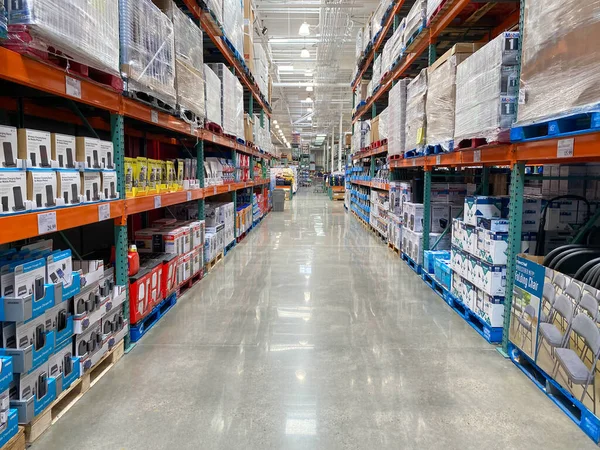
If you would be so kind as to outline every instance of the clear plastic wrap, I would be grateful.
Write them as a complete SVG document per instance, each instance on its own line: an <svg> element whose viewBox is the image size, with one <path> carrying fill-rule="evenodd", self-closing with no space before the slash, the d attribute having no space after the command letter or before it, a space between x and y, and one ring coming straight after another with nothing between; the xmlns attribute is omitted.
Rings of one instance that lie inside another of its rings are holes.
<svg viewBox="0 0 600 450"><path fill-rule="evenodd" d="M381 78L382 72L381 74L382 63L382 57L383 56L379 55L374 59L373 67L372 80L373 80L372 89L373 89L379 85Z"/></svg>
<svg viewBox="0 0 600 450"><path fill-rule="evenodd" d="M176 103L175 80L175 56L173 23L162 11L149 0L119 0L120 16L121 70L126 77L129 91L143 92L156 98L174 107Z"/></svg>
<svg viewBox="0 0 600 450"><path fill-rule="evenodd" d="M8 46L21 46L45 52L59 52L65 57L71 58L78 62L115 75L119 75L119 0L107 0L100 2L73 0L29 0L27 1L8 1L8 22L11 32Z"/></svg>
<svg viewBox="0 0 600 450"><path fill-rule="evenodd" d="M215 16L221 25L223 22L223 4L222 0L204 0L204 1L208 8Z"/></svg>
<svg viewBox="0 0 600 450"><path fill-rule="evenodd" d="M405 20L403 19L390 38L386 43L383 50L382 55L382 67L381 69L383 73L389 71L393 63L399 58L402 53L403 46L402 42Z"/></svg>
<svg viewBox="0 0 600 450"><path fill-rule="evenodd" d="M378 6L373 13L371 20L371 29L372 39L378 38L377 37L382 28L382 19L385 12L385 8L381 1Z"/></svg>
<svg viewBox="0 0 600 450"><path fill-rule="evenodd" d="M454 137L454 132L456 89L456 67L480 47L480 44L457 44L445 54L428 69L428 86L426 106L427 122L427 145L441 145L445 151L449 151Z"/></svg>
<svg viewBox="0 0 600 450"><path fill-rule="evenodd" d="M176 65L176 80L177 102L181 109L191 111L203 120L206 114L205 110L204 85L203 40L203 34L196 24L180 10L173 6L173 21L175 33Z"/></svg>
<svg viewBox="0 0 600 450"><path fill-rule="evenodd" d="M600 73L598 69L598 61L600 57L600 49L597 44L600 36L600 0L526 0L524 16L525 25L524 29L521 76L521 88L525 93L525 103L518 106L518 124L523 125L551 119L570 114L598 111L600 100Z"/></svg>
<svg viewBox="0 0 600 450"><path fill-rule="evenodd" d="M490 142L508 142L510 129L515 119L518 68L516 64L518 51L518 33L503 33L469 57L457 67L456 88L455 147L463 140L478 138L486 139Z"/></svg>
<svg viewBox="0 0 600 450"><path fill-rule="evenodd" d="M221 81L218 75L206 64L204 64L205 87L206 111L206 120L214 123L222 127L221 98Z"/></svg>
<svg viewBox="0 0 600 450"><path fill-rule="evenodd" d="M243 55L244 26L243 5L241 0L223 0L223 18L222 25L226 36L240 55Z"/></svg>
<svg viewBox="0 0 600 450"><path fill-rule="evenodd" d="M445 0L427 0L427 3L426 18L428 24L436 12L438 8L444 1Z"/></svg>
<svg viewBox="0 0 600 450"><path fill-rule="evenodd" d="M355 55L357 64L360 60L362 56L363 52L363 30L364 29L360 28L357 33L356 40Z"/></svg>
<svg viewBox="0 0 600 450"><path fill-rule="evenodd" d="M417 150L418 151L422 150L426 141L426 108L427 86L427 69L423 69L415 79L408 84L407 89L406 114L405 151Z"/></svg>
<svg viewBox="0 0 600 450"><path fill-rule="evenodd" d="M254 56L254 77L259 87L259 89L266 98L268 94L268 85L269 69L267 56L263 47L260 43L253 44Z"/></svg>
<svg viewBox="0 0 600 450"><path fill-rule="evenodd" d="M244 114L243 107L243 87L235 75L222 63L214 63L208 65L218 76L221 82L221 121L224 133L240 137L244 137L244 129L243 118Z"/></svg>
<svg viewBox="0 0 600 450"><path fill-rule="evenodd" d="M404 153L405 147L406 104L406 96L409 79L400 79L392 88L389 93L388 108L388 155L400 155Z"/></svg>
<svg viewBox="0 0 600 450"><path fill-rule="evenodd" d="M389 133L389 105L387 109L386 107L379 115L379 140L383 140L388 139Z"/></svg>
<svg viewBox="0 0 600 450"><path fill-rule="evenodd" d="M405 47L413 36L418 33L421 28L425 26L426 19L427 5L427 0L416 0L409 12L406 18L406 23L405 25L403 42Z"/></svg>

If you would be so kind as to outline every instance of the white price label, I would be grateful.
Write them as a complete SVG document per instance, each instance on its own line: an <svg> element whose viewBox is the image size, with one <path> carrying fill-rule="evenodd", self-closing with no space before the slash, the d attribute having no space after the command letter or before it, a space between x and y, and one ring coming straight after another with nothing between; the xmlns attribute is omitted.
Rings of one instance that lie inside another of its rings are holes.
<svg viewBox="0 0 600 450"><path fill-rule="evenodd" d="M216 141L216 137L213 133L212 138L212 142L215 143Z"/></svg>
<svg viewBox="0 0 600 450"><path fill-rule="evenodd" d="M213 195L216 195L217 193L217 187L215 186L213 186Z"/></svg>
<svg viewBox="0 0 600 450"><path fill-rule="evenodd" d="M110 204L102 204L98 205L98 211L99 221L103 221L109 219L110 217Z"/></svg>
<svg viewBox="0 0 600 450"><path fill-rule="evenodd" d="M192 199L192 193L191 191L187 191L186 196L187 201L191 201Z"/></svg>
<svg viewBox="0 0 600 450"><path fill-rule="evenodd" d="M573 157L574 153L574 138L559 140L557 144L557 158L566 158Z"/></svg>
<svg viewBox="0 0 600 450"><path fill-rule="evenodd" d="M57 223L56 212L50 212L46 213L38 214L38 234L44 234L51 233L57 231Z"/></svg>
<svg viewBox="0 0 600 450"><path fill-rule="evenodd" d="M154 123L158 123L159 121L158 116L158 112L153 110L152 112L151 110L151 121Z"/></svg>
<svg viewBox="0 0 600 450"><path fill-rule="evenodd" d="M81 81L71 77L65 75L66 87L66 94L72 97L76 98L81 99L82 95L81 86Z"/></svg>
<svg viewBox="0 0 600 450"><path fill-rule="evenodd" d="M474 153L473 160L476 164L477 163L481 162L481 150L475 150Z"/></svg>
<svg viewBox="0 0 600 450"><path fill-rule="evenodd" d="M526 103L526 93L525 89L521 89L519 90L518 103L520 105L522 105Z"/></svg>
<svg viewBox="0 0 600 450"><path fill-rule="evenodd" d="M162 200L161 196L155 196L154 199L154 209L161 208L161 202Z"/></svg>
<svg viewBox="0 0 600 450"><path fill-rule="evenodd" d="M231 185L228 185L228 192L232 191L231 190Z"/></svg>
<svg viewBox="0 0 600 450"><path fill-rule="evenodd" d="M442 156L438 155L436 157L436 165L441 165L441 157Z"/></svg>
<svg viewBox="0 0 600 450"><path fill-rule="evenodd" d="M412 165L413 167L416 166L416 159L412 159Z"/></svg>

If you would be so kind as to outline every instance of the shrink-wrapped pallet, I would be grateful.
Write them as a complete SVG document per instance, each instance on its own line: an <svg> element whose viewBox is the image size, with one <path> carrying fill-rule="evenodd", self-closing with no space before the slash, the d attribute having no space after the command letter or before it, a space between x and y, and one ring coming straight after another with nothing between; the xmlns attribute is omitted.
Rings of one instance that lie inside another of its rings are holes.
<svg viewBox="0 0 600 450"><path fill-rule="evenodd" d="M426 108L427 86L427 69L423 69L416 78L407 85L406 116L405 151L417 150L418 153L423 149L426 137Z"/></svg>
<svg viewBox="0 0 600 450"><path fill-rule="evenodd" d="M382 55L382 69L381 69L383 73L389 71L392 65L399 58L402 53L403 47L403 35L405 23L405 19L403 19L390 38L386 43L383 50Z"/></svg>
<svg viewBox="0 0 600 450"><path fill-rule="evenodd" d="M379 140L383 140L388 139L389 135L389 105L387 109L386 107L379 115Z"/></svg>
<svg viewBox="0 0 600 450"><path fill-rule="evenodd" d="M221 100L222 91L221 86L221 81L218 75L206 64L204 64L205 87L206 113L206 120L222 127Z"/></svg>
<svg viewBox="0 0 600 450"><path fill-rule="evenodd" d="M220 24L224 23L223 22L223 4L222 0L204 0L208 8L215 16Z"/></svg>
<svg viewBox="0 0 600 450"><path fill-rule="evenodd" d="M212 70L217 74L221 82L221 120L224 133L239 137L244 137L244 126L243 122L244 118L243 101L243 87L235 75L222 63L208 64Z"/></svg>
<svg viewBox="0 0 600 450"><path fill-rule="evenodd" d="M59 53L64 57L114 75L119 75L119 0L107 0L100 2L73 0L30 0L26 1L6 1L10 33L10 41L6 45L17 50L36 50L42 53Z"/></svg>
<svg viewBox="0 0 600 450"><path fill-rule="evenodd" d="M253 75L259 87L260 92L267 98L268 93L268 85L269 69L267 56L263 47L261 43L253 43L254 57L254 71Z"/></svg>
<svg viewBox="0 0 600 450"><path fill-rule="evenodd" d="M409 12L406 18L406 26L405 24L403 43L404 41L404 47L408 46L409 42L425 25L426 20L427 2L426 0L416 0Z"/></svg>
<svg viewBox="0 0 600 450"><path fill-rule="evenodd" d="M374 60L373 67L372 80L373 82L372 87L373 91L379 84L381 79L382 72L381 74L382 63L381 65L382 60L382 56L378 55Z"/></svg>
<svg viewBox="0 0 600 450"><path fill-rule="evenodd" d="M244 26L243 5L240 0L222 0L222 4L223 18L222 25L226 36L239 54L243 57Z"/></svg>
<svg viewBox="0 0 600 450"><path fill-rule="evenodd" d="M598 69L598 61L600 57L600 48L597 41L600 36L600 0L527 0L525 4L524 19L525 23L523 41L521 80L521 88L524 94L525 103L518 106L518 125L524 125L568 115L598 110L600 102L600 73Z"/></svg>
<svg viewBox="0 0 600 450"><path fill-rule="evenodd" d="M388 155L400 155L404 153L405 147L406 102L406 96L407 86L410 81L409 79L400 79L396 84L389 92L388 109Z"/></svg>
<svg viewBox="0 0 600 450"><path fill-rule="evenodd" d="M357 33L356 39L355 54L357 64L360 60L363 54L363 28L360 28Z"/></svg>
<svg viewBox="0 0 600 450"><path fill-rule="evenodd" d="M426 105L427 125L427 133L426 140L429 146L440 145L444 151L451 151L454 137L455 105L456 93L456 67L467 58L476 50L481 48L481 44L464 44L457 44L433 64L428 70L428 85Z"/></svg>
<svg viewBox="0 0 600 450"><path fill-rule="evenodd" d="M371 20L371 27L372 39L376 39L382 28L382 22L383 16L385 12L385 6L382 4L385 3L381 1L373 13Z"/></svg>
<svg viewBox="0 0 600 450"><path fill-rule="evenodd" d="M119 0L120 16L121 70L127 81L127 89L131 92L142 93L155 98L174 108L176 103L175 80L175 56L173 23L160 9L149 0Z"/></svg>
<svg viewBox="0 0 600 450"><path fill-rule="evenodd" d="M428 24L437 12L439 7L444 1L445 0L427 0L427 5L426 14L427 22Z"/></svg>
<svg viewBox="0 0 600 450"><path fill-rule="evenodd" d="M473 139L486 139L489 143L496 142L507 142L509 138L510 128L516 118L515 110L517 101L518 69L516 65L517 61L519 33L502 33L502 34L469 57L457 67L456 88L455 147L459 145L462 140Z"/></svg>

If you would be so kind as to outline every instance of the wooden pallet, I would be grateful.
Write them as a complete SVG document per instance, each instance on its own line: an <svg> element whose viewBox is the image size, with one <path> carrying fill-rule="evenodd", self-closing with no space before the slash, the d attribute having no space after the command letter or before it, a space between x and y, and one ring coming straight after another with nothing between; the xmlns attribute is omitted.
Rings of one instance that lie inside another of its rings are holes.
<svg viewBox="0 0 600 450"><path fill-rule="evenodd" d="M20 426L16 435L11 438L0 450L25 450L26 446L25 433L25 427Z"/></svg>
<svg viewBox="0 0 600 450"><path fill-rule="evenodd" d="M388 243L388 248L394 252L395 253L399 255L400 255L400 250L398 248L397 249L393 243Z"/></svg>
<svg viewBox="0 0 600 450"><path fill-rule="evenodd" d="M220 252L213 260L206 264L205 269L206 272L209 272L213 270L217 264L223 260L224 254L223 252Z"/></svg>
<svg viewBox="0 0 600 450"><path fill-rule="evenodd" d="M24 427L25 433L25 439L28 445L36 440L49 428L71 409L83 396L92 387L115 365L124 354L124 342L123 340L117 344L93 367L85 373L66 390L62 392L56 400L43 412L38 416L29 424Z"/></svg>

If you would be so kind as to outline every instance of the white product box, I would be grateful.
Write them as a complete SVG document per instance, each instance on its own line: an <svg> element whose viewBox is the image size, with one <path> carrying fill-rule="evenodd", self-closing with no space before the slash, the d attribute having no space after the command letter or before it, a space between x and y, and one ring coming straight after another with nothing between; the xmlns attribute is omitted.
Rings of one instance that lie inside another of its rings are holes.
<svg viewBox="0 0 600 450"><path fill-rule="evenodd" d="M48 363L48 372L50 377L57 378L61 375L68 376L72 372L73 368L73 363L72 359L73 355L72 343L66 346L59 350L50 357Z"/></svg>
<svg viewBox="0 0 600 450"><path fill-rule="evenodd" d="M465 199L461 200L460 204L451 204L450 207L450 215L451 219L458 219L463 220L464 212L464 200Z"/></svg>
<svg viewBox="0 0 600 450"><path fill-rule="evenodd" d="M81 186L81 176L80 172L73 170L60 170L56 172L57 176L57 189L59 197L61 198L65 205L72 205L82 203Z"/></svg>
<svg viewBox="0 0 600 450"><path fill-rule="evenodd" d="M424 205L410 202L406 202L403 206L403 214L404 226L414 232L423 232L423 223Z"/></svg>
<svg viewBox="0 0 600 450"><path fill-rule="evenodd" d="M431 183L431 202L445 203L449 202L449 187L448 183Z"/></svg>
<svg viewBox="0 0 600 450"><path fill-rule="evenodd" d="M4 126L0 125L0 169L23 167L18 160L18 150L19 150L18 146L17 129L13 127Z"/></svg>
<svg viewBox="0 0 600 450"><path fill-rule="evenodd" d="M100 320L106 312L106 308L111 299L110 295L103 297L100 294L100 290L99 281L94 283L74 296L73 310L74 308L73 320L74 334L80 334L85 333L89 327Z"/></svg>
<svg viewBox="0 0 600 450"><path fill-rule="evenodd" d="M561 177L569 177L569 179L563 179L559 180L559 189L558 193L561 195L565 195L569 194L582 196L585 195L585 177L587 174L587 168L583 165L567 165L565 166L560 166L559 172Z"/></svg>
<svg viewBox="0 0 600 450"><path fill-rule="evenodd" d="M542 208L542 199L538 197L525 197L523 201L522 231L523 232L537 232L539 228L541 214Z"/></svg>
<svg viewBox="0 0 600 450"><path fill-rule="evenodd" d="M49 132L27 129L18 129L18 150L19 158L27 161L27 167L44 168L56 167L56 163L52 161L52 154L51 135Z"/></svg>
<svg viewBox="0 0 600 450"><path fill-rule="evenodd" d="M52 133L51 135L52 155L52 159L56 161L59 168L74 169L76 168L76 139L74 136Z"/></svg>
<svg viewBox="0 0 600 450"><path fill-rule="evenodd" d="M507 257L506 253L508 245L508 233L498 233L479 228L478 227L477 232L478 241L477 252L475 256L483 261L493 265L506 265L507 261Z"/></svg>
<svg viewBox="0 0 600 450"><path fill-rule="evenodd" d="M452 295L453 295L458 298L461 299L463 295L463 284L462 279L459 273L453 271L452 276L451 291Z"/></svg>
<svg viewBox="0 0 600 450"><path fill-rule="evenodd" d="M27 178L26 171L22 170L0 170L0 214L12 214L22 212L31 209L31 203L27 202Z"/></svg>
<svg viewBox="0 0 600 450"><path fill-rule="evenodd" d="M84 168L89 169L102 169L101 160L101 142L99 139L86 137L76 137L76 161L83 164Z"/></svg>
<svg viewBox="0 0 600 450"><path fill-rule="evenodd" d="M114 200L119 198L119 193L117 189L117 175L116 171L102 171L101 174L102 181L103 195L104 200Z"/></svg>
<svg viewBox="0 0 600 450"><path fill-rule="evenodd" d="M33 344L35 350L40 349L45 346L46 340L45 315L43 315L33 319L26 323L2 322L2 344L3 348L21 349L25 349Z"/></svg>
<svg viewBox="0 0 600 450"><path fill-rule="evenodd" d="M573 225L580 223L580 219L584 219L585 214L579 216L579 204L578 200L565 199L552 202L548 205L546 214L545 231L569 231L573 229ZM587 213L587 208L585 210ZM583 212L583 204L582 207Z"/></svg>
<svg viewBox="0 0 600 450"><path fill-rule="evenodd" d="M467 280L474 280L478 270L478 266L480 265L481 261L473 255L468 254L466 257L464 264L463 270L463 274Z"/></svg>
<svg viewBox="0 0 600 450"><path fill-rule="evenodd" d="M108 170L115 170L114 157L114 147L112 141L100 141L99 148L100 146L100 159L101 157L100 163L101 167Z"/></svg>
<svg viewBox="0 0 600 450"><path fill-rule="evenodd" d="M495 219L477 218L477 227L485 229L494 232L499 232L504 233L508 232L509 228L509 219Z"/></svg>
<svg viewBox="0 0 600 450"><path fill-rule="evenodd" d="M76 335L74 347L75 355L76 356L80 357L81 369L82 373L88 370L98 362L107 351L102 345L102 339L101 320L98 320L87 329L85 333Z"/></svg>
<svg viewBox="0 0 600 450"><path fill-rule="evenodd" d="M476 307L477 297L477 289L472 283L467 280L463 280L463 296L462 300L466 307L473 311Z"/></svg>
<svg viewBox="0 0 600 450"><path fill-rule="evenodd" d="M527 232L529 233L522 233L521 248L521 253L529 254L533 255L536 253L537 237L537 233Z"/></svg>
<svg viewBox="0 0 600 450"><path fill-rule="evenodd" d="M64 204L62 196L59 196L57 176L57 172L52 170L27 170L27 199L32 202L32 209L39 209L53 208Z"/></svg>
<svg viewBox="0 0 600 450"><path fill-rule="evenodd" d="M452 203L460 203L461 207L464 202L465 198L471 190L470 185L463 183L449 183L448 188L448 201ZM472 189L472 193L475 191L476 187Z"/></svg>
<svg viewBox="0 0 600 450"><path fill-rule="evenodd" d="M1 267L1 283L3 295L18 298L32 295L35 301L42 299L45 294L46 272L45 261L44 257L27 261L14 261Z"/></svg>
<svg viewBox="0 0 600 450"><path fill-rule="evenodd" d="M83 203L91 203L101 201L103 200L102 181L101 172L97 171L86 171L81 174L81 184L83 199Z"/></svg>
<svg viewBox="0 0 600 450"><path fill-rule="evenodd" d="M463 240L463 246L462 250L471 254L475 255L477 251L478 239L477 234L477 228L473 226L468 225L463 222L462 228Z"/></svg>
<svg viewBox="0 0 600 450"><path fill-rule="evenodd" d="M59 333L66 329L67 323L69 305L69 301L64 301L54 306L46 311L44 316L45 318L45 328L46 332L53 331Z"/></svg>
<svg viewBox="0 0 600 450"><path fill-rule="evenodd" d="M447 203L431 203L431 233L442 233L450 224L451 219L450 212L450 205Z"/></svg>
<svg viewBox="0 0 600 450"><path fill-rule="evenodd" d="M458 249L454 248L451 251L451 258L452 270L462 276L466 277L468 272L467 273L468 267L468 255Z"/></svg>
<svg viewBox="0 0 600 450"><path fill-rule="evenodd" d="M39 367L28 374L13 374L14 379L13 381L15 389L13 390L14 394L13 400L17 400L22 401L32 397L42 398L46 395L48 372L48 363L46 362Z"/></svg>
<svg viewBox="0 0 600 450"><path fill-rule="evenodd" d="M452 246L454 246L462 250L464 246L464 238L462 230L463 230L463 222L457 219L452 219L452 227L451 234L452 232L451 242Z"/></svg>
<svg viewBox="0 0 600 450"><path fill-rule="evenodd" d="M57 251L46 257L46 270L47 274L46 279L53 284L63 283L63 287L70 287L73 281L72 270L72 257L71 250L65 250L61 251Z"/></svg>
<svg viewBox="0 0 600 450"><path fill-rule="evenodd" d="M494 266L481 261L479 263L475 269L475 276L473 279L477 287L486 293L491 296L505 296L506 276L506 266Z"/></svg>
<svg viewBox="0 0 600 450"><path fill-rule="evenodd" d="M464 207L465 212L464 213L465 223L468 225L477 226L477 218L480 217L491 219L492 218L505 218L507 215L507 209L509 200L508 197L473 196L469 196L465 198Z"/></svg>

